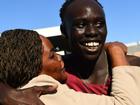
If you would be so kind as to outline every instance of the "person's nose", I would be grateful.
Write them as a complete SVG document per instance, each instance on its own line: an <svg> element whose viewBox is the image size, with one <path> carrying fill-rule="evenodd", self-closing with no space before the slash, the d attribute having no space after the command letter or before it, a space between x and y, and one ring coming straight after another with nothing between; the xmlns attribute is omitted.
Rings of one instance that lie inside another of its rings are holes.
<svg viewBox="0 0 140 105"><path fill-rule="evenodd" d="M97 37L98 34L97 33L98 30L95 28L93 24L89 24L86 28L86 32L85 36L91 38L89 37L93 38L91 37Z"/></svg>
<svg viewBox="0 0 140 105"><path fill-rule="evenodd" d="M64 69L64 63L61 56L59 54L55 55L57 56L58 61L60 61L62 69L63 67Z"/></svg>
<svg viewBox="0 0 140 105"><path fill-rule="evenodd" d="M56 54L57 60L60 61L62 60L62 57L58 54Z"/></svg>

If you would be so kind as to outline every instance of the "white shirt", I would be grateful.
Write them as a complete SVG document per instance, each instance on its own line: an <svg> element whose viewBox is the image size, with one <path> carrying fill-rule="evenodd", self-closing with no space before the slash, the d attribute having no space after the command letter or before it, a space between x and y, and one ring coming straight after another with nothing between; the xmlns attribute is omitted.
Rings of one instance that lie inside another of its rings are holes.
<svg viewBox="0 0 140 105"><path fill-rule="evenodd" d="M77 92L71 89L69 89L67 85L63 84L60 83L51 77L47 75L39 75L39 76L34 78L27 84L23 87L21 88L26 88L34 86L52 85L56 85L57 83L58 87L57 92L54 94L49 94L43 95L39 98L46 104L44 105L140 105L140 67L132 66L121 66L113 68L112 75L112 87L111 96L100 95L83 93L81 92Z"/></svg>

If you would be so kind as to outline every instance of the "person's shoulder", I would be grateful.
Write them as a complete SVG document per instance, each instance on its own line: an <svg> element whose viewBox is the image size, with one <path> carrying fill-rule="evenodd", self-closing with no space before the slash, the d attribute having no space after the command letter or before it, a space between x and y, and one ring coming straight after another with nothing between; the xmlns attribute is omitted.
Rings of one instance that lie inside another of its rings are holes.
<svg viewBox="0 0 140 105"><path fill-rule="evenodd" d="M133 55L127 55L127 60L129 61L130 65L136 66L140 66L140 57Z"/></svg>

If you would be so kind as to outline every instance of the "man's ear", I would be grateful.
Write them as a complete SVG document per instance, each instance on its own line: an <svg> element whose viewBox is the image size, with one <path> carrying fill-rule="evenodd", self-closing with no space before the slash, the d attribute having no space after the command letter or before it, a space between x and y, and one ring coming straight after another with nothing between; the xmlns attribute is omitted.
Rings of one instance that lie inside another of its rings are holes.
<svg viewBox="0 0 140 105"><path fill-rule="evenodd" d="M65 28L63 24L61 24L60 27L61 32L67 39L67 34Z"/></svg>

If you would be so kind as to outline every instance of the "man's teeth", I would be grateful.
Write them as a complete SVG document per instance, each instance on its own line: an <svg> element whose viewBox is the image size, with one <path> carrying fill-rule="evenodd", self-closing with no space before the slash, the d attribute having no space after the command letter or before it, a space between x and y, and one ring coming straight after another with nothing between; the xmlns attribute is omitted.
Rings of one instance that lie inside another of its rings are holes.
<svg viewBox="0 0 140 105"><path fill-rule="evenodd" d="M95 47L99 46L99 42L89 42L84 44L88 47Z"/></svg>

